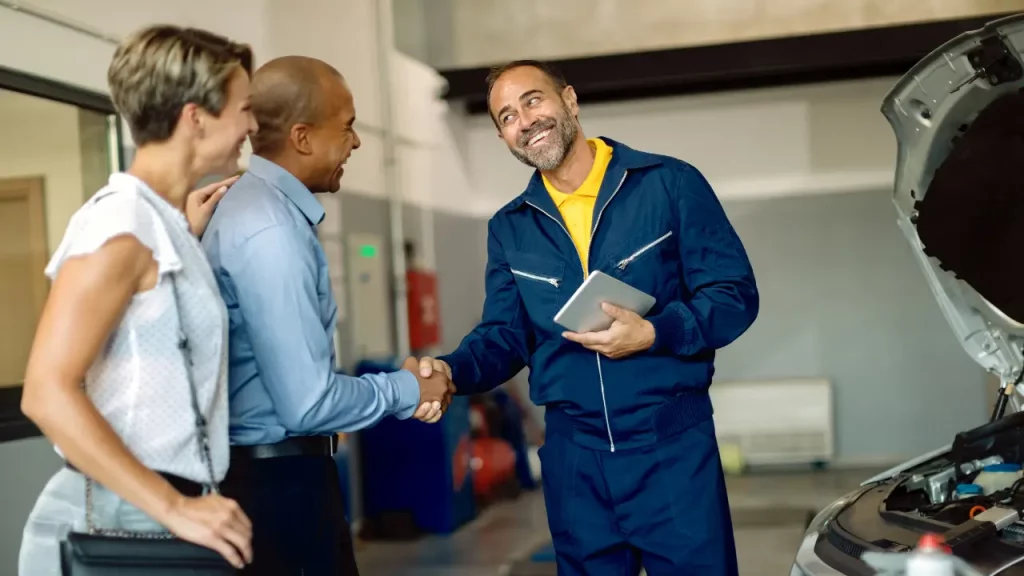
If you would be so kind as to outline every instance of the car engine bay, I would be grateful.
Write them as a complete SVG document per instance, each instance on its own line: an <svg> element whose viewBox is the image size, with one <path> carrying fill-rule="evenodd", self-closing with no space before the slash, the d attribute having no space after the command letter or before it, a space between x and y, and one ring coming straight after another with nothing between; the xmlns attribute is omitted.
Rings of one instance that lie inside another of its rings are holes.
<svg viewBox="0 0 1024 576"><path fill-rule="evenodd" d="M941 534L954 555L966 560L985 574L1024 575L1024 481L1021 464L1024 460L1024 412L1017 412L956 435L949 451L886 479L867 483L826 529L816 548L818 555L844 567L844 574L875 574L859 558L866 552L907 552L913 548L924 533Z"/></svg>
<svg viewBox="0 0 1024 576"><path fill-rule="evenodd" d="M918 532L929 531L943 534L952 551L966 550L983 540L997 538L1024 546L1024 412L1020 412L1024 326L1024 293L1020 289L1023 268L1003 265L1014 260L1017 233L1024 222L1024 195L1020 195L1017 163L1024 155L1024 68L1017 54L1024 34L1019 17L936 51L944 55L917 66L892 93L883 108L897 132L902 160L895 199L905 233L917 250L941 307L968 353L989 371L1001 377L1002 385L988 424L957 434L948 452L898 475L889 481L890 489L877 511L885 522ZM949 56L959 52L974 72L966 78Z"/></svg>
<svg viewBox="0 0 1024 576"><path fill-rule="evenodd" d="M947 545L955 550L969 547L980 539L998 537L1024 545L1024 480L1021 473L1021 464L1024 460L1024 413L1016 413L977 428L957 434L947 456L907 472L885 499L879 511L883 518L898 525L927 528L929 523L936 523L935 528L946 536Z"/></svg>

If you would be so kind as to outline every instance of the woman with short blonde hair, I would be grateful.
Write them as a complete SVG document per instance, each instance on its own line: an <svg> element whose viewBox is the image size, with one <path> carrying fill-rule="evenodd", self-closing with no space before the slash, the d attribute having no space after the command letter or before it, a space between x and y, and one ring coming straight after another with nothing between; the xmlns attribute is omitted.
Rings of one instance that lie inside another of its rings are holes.
<svg viewBox="0 0 1024 576"><path fill-rule="evenodd" d="M248 103L252 56L249 48L206 31L155 25L137 32L118 46L107 74L113 102L129 126L137 151L129 170L117 174L74 214L45 272L53 284L39 323L26 372L22 408L66 460L66 465L49 480L39 497L25 527L19 562L21 576L58 576L61 572L58 545L68 531L83 532L90 528L167 533L216 550L239 568L251 560L251 524L238 505L211 489L224 478L228 465L226 362L228 328L224 303L198 239L229 180L190 194L200 179L210 174L235 172L243 143L257 128Z"/></svg>

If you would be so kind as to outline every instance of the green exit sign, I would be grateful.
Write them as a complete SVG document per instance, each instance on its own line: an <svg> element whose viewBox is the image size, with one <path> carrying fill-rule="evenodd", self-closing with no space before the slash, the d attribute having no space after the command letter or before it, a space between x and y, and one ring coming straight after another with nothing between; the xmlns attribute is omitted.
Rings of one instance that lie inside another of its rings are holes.
<svg viewBox="0 0 1024 576"><path fill-rule="evenodd" d="M372 258L376 257L377 253L377 246L369 244L365 244L360 246L359 252L361 257L366 258Z"/></svg>

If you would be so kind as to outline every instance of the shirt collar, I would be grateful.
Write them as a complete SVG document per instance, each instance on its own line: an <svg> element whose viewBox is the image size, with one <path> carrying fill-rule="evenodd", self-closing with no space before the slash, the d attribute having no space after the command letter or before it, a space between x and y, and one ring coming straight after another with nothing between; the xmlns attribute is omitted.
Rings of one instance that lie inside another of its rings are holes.
<svg viewBox="0 0 1024 576"><path fill-rule="evenodd" d="M587 197L596 198L601 182L594 182L597 177L598 171L602 171L601 164L607 165L608 159L612 154L612 149L599 138L587 139L594 144L595 152L595 161L583 184L574 193L570 194L559 191L542 176L546 187L557 207L561 208L564 203L571 197Z"/></svg>
<svg viewBox="0 0 1024 576"><path fill-rule="evenodd" d="M572 197L596 197L596 193L594 191L587 189L581 189L572 194L563 193L550 185L547 189L552 199L557 207L561 208L565 202L569 200Z"/></svg>
<svg viewBox="0 0 1024 576"><path fill-rule="evenodd" d="M656 166L663 164L665 157L660 155L639 151L605 136L598 137L614 151L606 172L606 178L610 178L616 183L628 172ZM535 170L527 186L523 193L501 208L501 212L518 210L531 203L539 205L551 202L551 208L555 207L551 196L547 191L539 170ZM601 196L599 192L596 204L601 207ZM609 185L607 192L612 193L615 188Z"/></svg>
<svg viewBox="0 0 1024 576"><path fill-rule="evenodd" d="M249 166L247 171L266 181L283 193L302 213L311 225L317 225L322 222L325 216L324 208L304 184L289 172L277 164L259 156L252 155L249 162Z"/></svg>

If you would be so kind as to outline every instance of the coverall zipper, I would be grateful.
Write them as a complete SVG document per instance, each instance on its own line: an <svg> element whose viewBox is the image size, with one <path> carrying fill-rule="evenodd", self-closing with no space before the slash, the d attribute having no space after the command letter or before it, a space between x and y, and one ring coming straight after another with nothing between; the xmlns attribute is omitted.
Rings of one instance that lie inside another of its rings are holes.
<svg viewBox="0 0 1024 576"><path fill-rule="evenodd" d="M646 245L636 252L619 262L616 267L620 270L624 270L630 263L640 256L664 241L671 237L673 233L670 231L656 240Z"/></svg>
<svg viewBox="0 0 1024 576"><path fill-rule="evenodd" d="M600 390L610 447L610 452L615 452L615 445L613 436L610 425L610 418L608 412L600 353L595 352L596 359L599 377ZM620 189L629 171L625 171L617 186L608 200L602 207L592 227L590 238L592 240L605 209ZM560 226L572 242L572 236L564 225L556 218L540 207L528 201L524 202L550 218ZM586 269L581 258L579 259L584 277L586 277ZM590 261L590 248L588 244L587 260Z"/></svg>
<svg viewBox="0 0 1024 576"><path fill-rule="evenodd" d="M511 269L511 272L515 275L521 276L532 280L544 282L552 285L557 288L560 284L559 280L552 278L538 275L514 269Z"/></svg>

